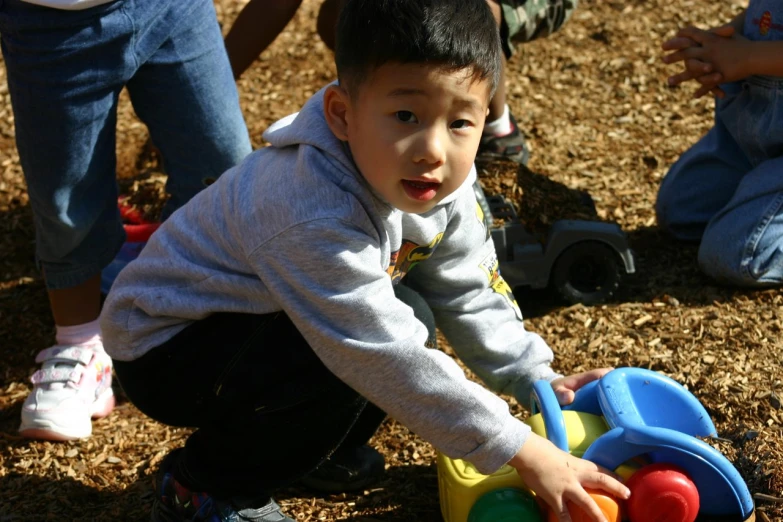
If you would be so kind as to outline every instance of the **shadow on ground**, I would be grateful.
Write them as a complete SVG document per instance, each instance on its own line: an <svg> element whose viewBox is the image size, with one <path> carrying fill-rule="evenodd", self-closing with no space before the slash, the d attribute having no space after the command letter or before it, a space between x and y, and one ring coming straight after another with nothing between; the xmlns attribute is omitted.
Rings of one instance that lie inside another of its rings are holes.
<svg viewBox="0 0 783 522"><path fill-rule="evenodd" d="M148 521L153 495L153 491L149 480L144 479L132 484L124 490L115 490L110 487L104 488L94 488L68 476L61 476L57 479L26 474L22 471L12 471L3 477L3 485L0 489L0 522L30 522L48 520L59 520L68 521L87 520L99 522L122 521L135 522Z"/></svg>

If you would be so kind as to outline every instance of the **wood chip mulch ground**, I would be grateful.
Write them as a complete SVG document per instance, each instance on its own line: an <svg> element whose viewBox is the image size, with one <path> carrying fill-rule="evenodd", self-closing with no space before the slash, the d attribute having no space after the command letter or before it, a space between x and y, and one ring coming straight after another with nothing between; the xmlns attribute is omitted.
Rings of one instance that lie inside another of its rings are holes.
<svg viewBox="0 0 783 522"><path fill-rule="evenodd" d="M560 303L548 291L517 290L528 328L541 334L555 350L557 369L566 373L607 365L644 367L660 371L686 385L707 406L722 439L714 443L738 468L756 499L758 520L783 520L783 423L781 369L783 346L783 297L779 289L739 290L718 286L698 272L695 247L673 243L657 231L653 207L657 187L670 164L711 126L713 100L692 98L693 86L669 90L664 79L675 70L661 63L660 43L684 25L714 26L727 20L745 4L737 1L654 0L630 2L583 0L572 20L558 34L519 49L508 66L508 100L533 149L528 170L500 163L484 166L479 174L487 192L513 197L521 217L536 232L559 217L582 217L618 223L626 232L636 254L638 273L626 280L619 295L607 304L593 307ZM58 443L26 441L17 436L21 404L29 391L36 352L53 343L53 329L43 282L34 264L34 233L28 198L14 142L13 121L4 68L0 67L0 422L0 522L47 520L147 520L152 497L151 477L166 452L182 444L189 430L166 427L146 418L122 397L114 414L94 423L94 435L85 441ZM433 447L390 419L373 441L387 458L387 477L371 489L350 495L318 496L296 487L280 492L277 500L297 521L440 521ZM275 120L298 109L309 96L335 77L331 55L314 32L318 1L305 0L294 21L238 82L242 105L255 147L261 147L261 132ZM118 128L118 175L123 190L144 213L154 218L162 198L163 173L148 143L146 127L134 116L126 95L122 96ZM215 0L219 18L226 30L243 4L242 0ZM583 193L591 196L595 208L585 211ZM515 413L526 415L520 406L511 402Z"/></svg>

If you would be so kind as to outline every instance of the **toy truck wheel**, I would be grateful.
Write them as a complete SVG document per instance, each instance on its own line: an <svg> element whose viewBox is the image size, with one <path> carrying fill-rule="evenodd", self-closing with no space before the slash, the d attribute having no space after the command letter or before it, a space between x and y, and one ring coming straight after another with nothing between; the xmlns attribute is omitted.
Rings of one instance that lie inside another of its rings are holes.
<svg viewBox="0 0 783 522"><path fill-rule="evenodd" d="M552 269L551 282L556 291L565 299L571 303L596 304L604 301L614 294L619 286L622 277L619 256L611 247L599 241L582 241L569 247L560 254Z"/></svg>

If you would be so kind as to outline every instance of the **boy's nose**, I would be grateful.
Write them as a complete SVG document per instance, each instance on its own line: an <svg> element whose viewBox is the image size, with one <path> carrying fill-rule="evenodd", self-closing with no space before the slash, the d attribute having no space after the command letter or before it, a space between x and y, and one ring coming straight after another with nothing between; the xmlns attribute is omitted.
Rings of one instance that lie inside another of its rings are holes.
<svg viewBox="0 0 783 522"><path fill-rule="evenodd" d="M417 141L413 159L415 163L423 162L429 164L440 165L445 162L445 154L444 139L436 129L429 129L422 132Z"/></svg>

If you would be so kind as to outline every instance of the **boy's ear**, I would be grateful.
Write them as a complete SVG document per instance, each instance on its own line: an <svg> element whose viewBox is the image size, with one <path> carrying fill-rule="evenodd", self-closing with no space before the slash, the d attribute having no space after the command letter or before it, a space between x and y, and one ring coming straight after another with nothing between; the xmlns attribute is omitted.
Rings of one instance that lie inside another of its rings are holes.
<svg viewBox="0 0 783 522"><path fill-rule="evenodd" d="M334 84L327 87L324 96L324 115L327 123L332 132L340 141L348 141L348 115L350 100L348 93L342 86Z"/></svg>

